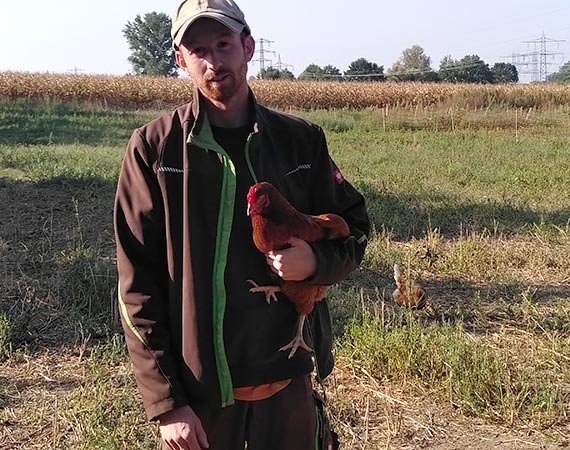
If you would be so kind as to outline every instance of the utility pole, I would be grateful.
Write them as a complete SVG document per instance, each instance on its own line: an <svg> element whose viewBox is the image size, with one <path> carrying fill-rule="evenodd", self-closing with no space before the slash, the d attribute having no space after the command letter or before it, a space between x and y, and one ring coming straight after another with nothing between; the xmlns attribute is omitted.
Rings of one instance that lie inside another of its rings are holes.
<svg viewBox="0 0 570 450"><path fill-rule="evenodd" d="M75 75L79 75L83 70L75 66L74 68L67 71L67 72L72 74Z"/></svg>
<svg viewBox="0 0 570 450"><path fill-rule="evenodd" d="M286 70L290 67L292 72L294 70L294 66L282 62L281 60L281 56L282 55L278 54L278 61L276 65L277 70L282 71L282 70Z"/></svg>
<svg viewBox="0 0 570 450"><path fill-rule="evenodd" d="M270 66L272 61L266 58L266 54L275 54L276 52L271 50L267 50L264 46L266 44L268 45L275 42L262 38L255 42L259 45L259 49L255 51L259 54L259 58L252 62L260 62L260 73L262 77L265 67L265 63L268 62Z"/></svg>
<svg viewBox="0 0 570 450"><path fill-rule="evenodd" d="M510 60L510 62L516 66L519 74L531 75L531 82L546 82L548 79L549 67L555 64L556 57L564 55L559 52L554 52L549 50L549 45L556 43L558 47L566 40L557 40L546 37L543 31L541 38L524 42L531 51L524 53L514 53L509 57L502 57Z"/></svg>

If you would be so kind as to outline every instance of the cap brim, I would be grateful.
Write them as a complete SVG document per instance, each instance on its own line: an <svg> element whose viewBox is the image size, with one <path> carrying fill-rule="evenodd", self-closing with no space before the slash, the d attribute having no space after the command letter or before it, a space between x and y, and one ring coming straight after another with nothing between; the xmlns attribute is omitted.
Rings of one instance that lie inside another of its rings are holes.
<svg viewBox="0 0 570 450"><path fill-rule="evenodd" d="M245 24L241 22L229 17L222 14L217 13L213 12L205 11L193 17L185 22L179 29L176 33L173 41L173 45L177 47L179 46L181 42L183 37L186 33L189 27L197 20L201 18L207 18L215 20L219 22L225 26L233 32L237 34L241 33L246 26Z"/></svg>

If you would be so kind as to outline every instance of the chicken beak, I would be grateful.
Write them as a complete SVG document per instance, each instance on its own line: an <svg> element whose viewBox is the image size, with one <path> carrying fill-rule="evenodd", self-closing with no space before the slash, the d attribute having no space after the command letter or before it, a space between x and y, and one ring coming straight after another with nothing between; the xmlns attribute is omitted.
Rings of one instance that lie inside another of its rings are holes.
<svg viewBox="0 0 570 450"><path fill-rule="evenodd" d="M247 207L246 213L248 217L249 215L250 217L250 205L248 202Z"/></svg>

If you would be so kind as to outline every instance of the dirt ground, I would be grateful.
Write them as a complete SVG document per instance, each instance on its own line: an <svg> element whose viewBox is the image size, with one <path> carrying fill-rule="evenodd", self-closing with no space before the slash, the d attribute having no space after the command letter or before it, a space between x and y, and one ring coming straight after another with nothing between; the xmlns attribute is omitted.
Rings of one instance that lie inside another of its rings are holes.
<svg viewBox="0 0 570 450"><path fill-rule="evenodd" d="M499 449L512 450L537 449L549 450L570 448L570 430L569 426L539 431L521 426L508 427L479 419L467 418L454 411L452 407L431 401L428 396L414 397L380 384L361 369L346 366L340 360L335 371L327 383L327 395L333 406L333 422L341 437L342 450L370 449L417 450L421 449L450 450L470 449L475 450ZM73 391L80 388L86 377L86 359L85 348L78 347L61 351L43 351L32 356L15 358L0 364L0 449L61 449L62 436L77 433L77 424L70 421L68 414L61 414ZM116 370L129 371L128 362Z"/></svg>
<svg viewBox="0 0 570 450"><path fill-rule="evenodd" d="M0 305L17 317L17 331L25 342L20 352L0 363L0 449L60 449L63 436L77 433L81 426L62 413L72 393L81 387L86 378L86 355L89 347L87 336L97 334L92 330L69 329L69 324L58 323L56 314L49 317L38 313L42 306L54 312L62 305L51 304L50 287L41 286L40 277L47 279L59 270L68 270L55 264L62 251L82 240L106 255L112 266L112 236L110 225L113 185L91 180L80 184L63 180L51 185L2 179L0 183L0 210L4 213L0 229L0 272L3 276ZM433 449L437 450L468 449L478 450L493 449L570 449L570 425L542 429L522 424L507 426L485 419L465 417L454 406L434 401L428 392L411 394L379 382L364 370L339 360L335 372L327 382L327 394L330 400L333 422L341 437L342 450L365 449ZM27 302L41 298L47 303L30 307ZM129 371L126 360L119 370Z"/></svg>

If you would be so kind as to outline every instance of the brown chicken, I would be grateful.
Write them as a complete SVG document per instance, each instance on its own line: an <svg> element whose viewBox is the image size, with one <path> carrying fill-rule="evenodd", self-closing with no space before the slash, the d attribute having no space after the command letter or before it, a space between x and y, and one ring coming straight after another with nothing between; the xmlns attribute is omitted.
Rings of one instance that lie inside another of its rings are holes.
<svg viewBox="0 0 570 450"><path fill-rule="evenodd" d="M417 283L406 284L403 279L399 266L395 263L394 268L394 277L397 287L393 292L392 296L396 304L414 309L421 309L426 306L427 294L425 290Z"/></svg>
<svg viewBox="0 0 570 450"><path fill-rule="evenodd" d="M293 236L308 242L346 237L349 235L349 227L342 217L334 214L324 214L317 216L306 215L296 210L274 186L266 182L261 182L251 187L247 196L247 213L251 218L253 230L253 241L258 250L267 255L271 251L280 250L290 247L289 242ZM279 350L282 351L290 349L289 358L293 356L299 347L303 348L308 351L313 351L303 340L303 327L306 316L313 310L314 304L324 298L329 286L310 285L295 281L288 281L279 279L279 286L259 286L252 280L248 280L253 286L249 292L264 292L269 303L271 299L276 300L275 292L282 292L294 305L299 316L296 334L293 340Z"/></svg>

